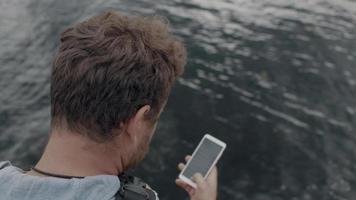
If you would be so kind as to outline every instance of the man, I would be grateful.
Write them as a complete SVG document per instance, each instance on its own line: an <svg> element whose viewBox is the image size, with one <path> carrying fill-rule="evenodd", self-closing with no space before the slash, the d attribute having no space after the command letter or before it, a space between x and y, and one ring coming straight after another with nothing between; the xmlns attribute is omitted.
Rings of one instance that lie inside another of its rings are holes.
<svg viewBox="0 0 356 200"><path fill-rule="evenodd" d="M124 171L137 164L143 159L149 148L149 144L154 133L160 115L163 110L175 79L183 73L186 60L186 52L183 44L172 35L166 22L159 17L131 17L112 12L106 12L67 29L62 34L60 39L61 43L54 60L51 81L51 125L49 141L41 158L32 170L26 172L11 165L9 161L0 163L0 200L67 200L71 199L100 200L126 199L119 191L125 183L121 178ZM215 168L206 181L199 174L193 177L198 185L197 189L193 189L180 180L176 180L177 185L185 189L193 200L201 200L216 199L217 177L217 171ZM183 168L185 164L179 163L179 169ZM149 187L142 192L151 192Z"/></svg>

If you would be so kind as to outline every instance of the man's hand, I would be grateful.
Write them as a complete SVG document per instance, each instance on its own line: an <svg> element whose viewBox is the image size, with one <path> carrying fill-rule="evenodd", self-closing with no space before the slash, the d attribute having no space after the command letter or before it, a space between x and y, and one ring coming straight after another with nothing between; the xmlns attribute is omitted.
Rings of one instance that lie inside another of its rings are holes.
<svg viewBox="0 0 356 200"><path fill-rule="evenodd" d="M176 184L180 187L187 191L189 195L191 200L216 200L217 196L217 180L218 174L216 166L214 166L206 180L205 181L201 174L195 174L192 178L195 183L196 183L197 187L196 189L180 179L176 179ZM181 171L185 166L185 164L181 163L178 164L178 169ZM191 157L189 155L185 157L186 162L188 162Z"/></svg>

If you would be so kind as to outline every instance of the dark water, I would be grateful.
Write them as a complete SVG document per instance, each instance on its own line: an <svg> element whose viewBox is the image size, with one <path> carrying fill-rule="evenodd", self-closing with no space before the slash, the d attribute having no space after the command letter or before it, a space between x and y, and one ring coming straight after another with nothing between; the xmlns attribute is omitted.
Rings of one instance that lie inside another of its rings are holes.
<svg viewBox="0 0 356 200"><path fill-rule="evenodd" d="M51 62L57 46L59 33L67 26L109 8L113 8L128 14L164 14L170 21L176 33L186 41L189 54L189 60L185 75L176 84L153 141L150 153L144 162L135 171L160 192L161 199L185 199L187 195L173 184L177 174L176 165L187 153L191 153L203 134L208 132L227 142L227 149L219 164L219 199L260 200L333 200L356 199L356 3L348 0L264 0L205 0L145 1L83 0L79 1L61 0L0 0L0 158L12 160L14 164L25 168L31 166L39 157L45 143L49 124L49 85Z"/></svg>

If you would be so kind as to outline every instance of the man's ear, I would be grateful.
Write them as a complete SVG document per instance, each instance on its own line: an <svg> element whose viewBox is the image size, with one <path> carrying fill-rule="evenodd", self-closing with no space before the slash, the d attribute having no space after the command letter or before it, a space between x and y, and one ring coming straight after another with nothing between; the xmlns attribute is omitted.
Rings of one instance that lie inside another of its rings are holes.
<svg viewBox="0 0 356 200"><path fill-rule="evenodd" d="M143 123L145 120L147 112L148 112L151 110L151 106L149 105L144 105L135 113L127 123L127 131L130 136L130 137L135 138L137 133L142 131L141 130L146 127L143 127L144 123Z"/></svg>
<svg viewBox="0 0 356 200"><path fill-rule="evenodd" d="M147 113L151 110L151 106L149 105L145 105L141 107L136 113L134 117L140 120L145 120L146 116Z"/></svg>

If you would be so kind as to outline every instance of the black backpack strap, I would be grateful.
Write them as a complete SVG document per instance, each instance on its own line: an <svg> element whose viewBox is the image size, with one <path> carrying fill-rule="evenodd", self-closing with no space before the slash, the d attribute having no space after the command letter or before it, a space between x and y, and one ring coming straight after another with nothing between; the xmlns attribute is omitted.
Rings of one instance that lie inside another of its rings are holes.
<svg viewBox="0 0 356 200"><path fill-rule="evenodd" d="M116 199L119 200L158 200L157 194L153 190L148 187L148 185L139 178L133 176L129 176L125 174L122 174L118 176L120 180L120 188L117 194L116 195Z"/></svg>

